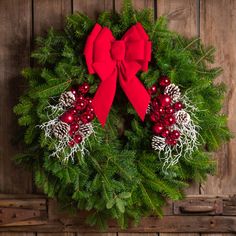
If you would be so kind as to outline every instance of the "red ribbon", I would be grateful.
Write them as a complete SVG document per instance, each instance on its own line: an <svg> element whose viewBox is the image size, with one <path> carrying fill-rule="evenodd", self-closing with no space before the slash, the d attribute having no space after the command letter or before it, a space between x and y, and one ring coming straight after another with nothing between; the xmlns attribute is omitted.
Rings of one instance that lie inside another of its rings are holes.
<svg viewBox="0 0 236 236"><path fill-rule="evenodd" d="M113 102L116 90L117 77L118 76L121 87L141 119L144 120L146 113L146 111L150 101L150 96L143 85L136 76L136 73L140 70L147 71L149 62L151 58L151 43L144 29L140 23L138 23L131 27L124 35L121 40L116 40L109 29L96 24L87 39L84 52L89 73L92 74L96 73L100 77L101 81L93 100L92 104L96 115L102 126L104 126Z"/></svg>

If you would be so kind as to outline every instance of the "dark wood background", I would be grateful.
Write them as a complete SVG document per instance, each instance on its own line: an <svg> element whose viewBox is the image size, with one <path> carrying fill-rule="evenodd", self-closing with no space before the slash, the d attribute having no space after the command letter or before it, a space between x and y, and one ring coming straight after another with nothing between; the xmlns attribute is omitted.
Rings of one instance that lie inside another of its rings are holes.
<svg viewBox="0 0 236 236"><path fill-rule="evenodd" d="M98 12L106 10L120 10L122 0L0 0L0 123L0 194L27 194L38 193L33 184L32 174L13 164L12 158L19 149L14 143L14 139L18 134L17 122L12 109L23 89L24 84L20 77L20 71L33 63L30 57L35 37L45 34L46 30L52 26L57 29L62 29L66 16L77 11L87 13L90 17L95 18ZM224 108L229 117L229 126L232 132L236 132L236 0L133 0L135 8L152 8L155 18L165 14L169 20L170 28L189 37L196 36L201 38L206 45L214 45L217 49L215 65L223 67L224 73L216 80L225 82L228 86L228 90ZM230 143L224 146L215 156L218 161L218 172L216 176L210 176L205 184L196 184L186 191L188 195L193 195L198 198L206 196L226 196L236 194L236 139L233 139ZM169 236L169 233L146 233L144 227L141 233L89 233L77 233L78 236L152 236L160 234L160 236ZM62 235L75 236L76 233L47 233L1 232L0 236L37 236ZM236 232L235 226L236 222L230 218L227 222L228 228L218 232ZM196 233L185 233L186 236L199 236L199 232L203 232L200 224L191 222ZM192 231L179 228L170 232L187 232ZM182 224L180 218L173 223ZM163 225L163 230L163 232L168 232ZM182 233L175 233L176 236L180 236ZM193 216L187 216L189 220ZM193 218L200 221L200 218ZM158 224L165 224L164 221ZM201 233L207 236L207 233ZM204 231L208 231L207 227Z"/></svg>

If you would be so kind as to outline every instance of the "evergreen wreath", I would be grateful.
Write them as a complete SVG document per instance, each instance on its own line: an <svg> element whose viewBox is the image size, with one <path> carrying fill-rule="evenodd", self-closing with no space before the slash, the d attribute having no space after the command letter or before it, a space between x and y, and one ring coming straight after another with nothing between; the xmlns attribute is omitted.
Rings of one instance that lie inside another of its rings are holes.
<svg viewBox="0 0 236 236"><path fill-rule="evenodd" d="M50 197L56 197L64 208L79 209L89 211L87 223L105 228L108 219L114 218L122 228L127 228L130 217L137 225L142 216L153 215L162 216L162 207L167 199L178 200L184 197L183 189L191 182L204 180L208 174L214 173L214 163L210 153L219 148L223 141L229 140L230 133L227 127L227 117L221 113L225 85L212 83L220 73L221 68L208 68L207 64L213 63L214 51L212 47L205 48L198 38L189 39L168 30L165 17L154 21L151 11L145 9L141 11L134 10L130 0L125 0L121 13L102 12L96 22L104 27L108 27L117 40L139 22L143 26L152 44L152 54L147 71L138 73L137 77L147 89L151 98L146 117L143 122L119 86L116 90L116 95L104 128L95 117L93 105L93 98L101 82L97 74L89 74L83 53L88 36L92 31L95 23L85 15L78 13L69 16L63 32L49 31L47 37L37 39L38 48L32 55L37 61L37 66L24 69L22 74L27 79L28 87L14 111L19 117L19 124L23 126L24 138L26 145L25 152L16 157L17 162L30 167L33 171L36 183Z"/></svg>

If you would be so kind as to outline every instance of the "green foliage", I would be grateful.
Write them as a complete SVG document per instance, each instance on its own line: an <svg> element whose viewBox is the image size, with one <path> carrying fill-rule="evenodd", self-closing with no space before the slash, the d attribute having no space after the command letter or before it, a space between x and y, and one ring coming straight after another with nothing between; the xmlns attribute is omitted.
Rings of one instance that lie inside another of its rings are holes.
<svg viewBox="0 0 236 236"><path fill-rule="evenodd" d="M137 224L142 216L153 214L161 216L161 210L166 198L178 200L183 197L183 188L187 187L189 181L203 181L210 174L214 173L214 163L210 156L209 151L217 150L223 142L230 138L230 134L226 124L227 117L221 114L222 105L225 89L223 85L214 83L214 79L221 72L220 68L208 68L207 64L214 62L214 49L204 47L199 39L187 39L182 36L168 30L166 19L161 18L154 22L152 14L147 9L137 13L133 8L130 0L125 0L121 14L105 12L100 14L98 21L101 25L110 27L116 37L121 37L126 30L133 24L138 21L142 23L152 40L152 59L148 72L139 74L140 78L147 87L155 83L161 74L169 75L173 83L178 84L183 93L187 91L189 97L198 109L195 115L201 128L200 133L201 137L199 149L195 151L191 157L183 158L175 165L170 167L167 171L163 170L163 162L159 159L157 154L150 149L150 127L144 125L138 118L135 112L125 99L121 91L118 91L107 124L103 130L95 120L96 136L90 139L89 153L82 158L79 152L74 162L63 163L61 160L50 157L50 153L53 149L56 140L47 138L37 126L48 120L46 108L49 103L54 102L52 98L59 95L73 85L87 81L92 84L90 93L94 94L99 83L97 76L88 75L83 55L83 50L85 41L94 24L88 17L78 13L68 17L64 32L58 33L51 29L46 37L37 39L38 48L32 55L42 67L24 69L22 73L29 85L26 92L15 107L14 111L19 117L19 124L25 127L25 140L26 146L25 153L17 156L17 162L25 165L32 169L35 174L36 184L41 187L48 196L58 198L64 208L76 208L91 211L87 221L91 225L97 225L102 229L106 229L106 221L111 218L116 219L122 228L127 227L129 217Z"/></svg>

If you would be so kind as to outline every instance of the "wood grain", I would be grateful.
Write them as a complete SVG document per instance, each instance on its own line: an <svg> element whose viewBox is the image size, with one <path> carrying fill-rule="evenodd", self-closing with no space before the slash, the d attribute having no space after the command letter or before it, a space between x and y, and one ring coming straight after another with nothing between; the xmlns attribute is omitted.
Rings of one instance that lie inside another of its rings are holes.
<svg viewBox="0 0 236 236"><path fill-rule="evenodd" d="M10 232L0 232L0 236L36 236L36 234L34 233L26 233L12 232L8 233Z"/></svg>
<svg viewBox="0 0 236 236"><path fill-rule="evenodd" d="M117 236L117 233L77 233L77 235L75 236Z"/></svg>
<svg viewBox="0 0 236 236"><path fill-rule="evenodd" d="M1 199L0 197L0 207L9 208L14 208L29 209L33 209L41 211L47 209L47 199L43 198L33 199L35 198L15 199L8 199L6 198Z"/></svg>
<svg viewBox="0 0 236 236"><path fill-rule="evenodd" d="M118 236L158 236L158 234L156 233L118 233Z"/></svg>
<svg viewBox="0 0 236 236"><path fill-rule="evenodd" d="M197 6L195 1L191 0L180 0L176 1L168 0L158 0L157 3L157 15L158 17L163 16L167 17L168 21L168 25L171 30L175 31L184 35L187 37L194 37L198 36L197 21L197 10L198 12ZM199 192L199 184L193 183L192 183L190 187L185 190L186 194L198 194Z"/></svg>
<svg viewBox="0 0 236 236"><path fill-rule="evenodd" d="M204 233L200 235L203 236L235 236L235 234L231 233L214 233L206 234L208 233Z"/></svg>
<svg viewBox="0 0 236 236"><path fill-rule="evenodd" d="M162 233L159 235L164 236L199 236L199 233Z"/></svg>
<svg viewBox="0 0 236 236"><path fill-rule="evenodd" d="M156 12L158 17L162 16L166 16L169 22L169 28L188 37L192 37L197 36L198 32L197 25L197 10L198 10L196 6L195 1L191 0L190 1L186 0L170 1L172 0L158 0L157 3L157 8ZM185 190L186 194L198 194L199 192L199 184L192 183L190 187L189 188ZM160 233L160 236L183 236L186 234L180 234L182 233L176 234ZM185 236L197 236L200 234L194 233L192 234L188 234Z"/></svg>
<svg viewBox="0 0 236 236"><path fill-rule="evenodd" d="M97 19L95 18L99 15L98 14L106 10L110 10L109 11L113 9L113 1L111 0L73 0L73 10L74 12L78 11L82 12L86 14L93 19Z"/></svg>
<svg viewBox="0 0 236 236"><path fill-rule="evenodd" d="M23 67L29 66L30 62L30 58L31 18L31 0L25 0L20 1L16 0L10 0L8 1L0 1L0 63L0 145L0 192L9 193L30 193L32 188L31 174L25 171L19 166L15 166L12 159L17 152L19 152L19 148L14 141L19 135L19 130L16 118L12 111L13 106L17 104L19 96L23 89L23 79L20 78L20 73Z"/></svg>
<svg viewBox="0 0 236 236"><path fill-rule="evenodd" d="M134 2L133 0L133 5L135 9L139 10L140 9L146 8L153 9L154 7L154 0L135 0ZM122 4L123 0L115 0L115 9L117 12L121 12L120 11L122 7Z"/></svg>
<svg viewBox="0 0 236 236"><path fill-rule="evenodd" d="M157 3L157 15L158 17L162 16L166 16L169 21L169 27L170 29L180 33L188 37L196 37L198 33L197 26L197 8L196 1L192 0L179 0L175 1L169 0L158 0Z"/></svg>
<svg viewBox="0 0 236 236"><path fill-rule="evenodd" d="M125 232L130 233L154 233L158 232L167 233L197 233L195 232L204 233L209 232L216 233L236 233L236 216L191 216L185 215L187 216L167 216L162 219L158 219L154 217L143 218L140 225L136 227L131 225L128 228ZM93 233L97 233L99 232L98 228L90 227L82 222L82 221L78 224L69 224L65 225L64 223L57 221L52 222L48 222L47 224L38 225L18 226L14 226L0 227L0 232L32 232L45 233L49 232L53 233L62 232L68 232ZM110 224L108 232L113 233L120 232L121 230L118 226L114 224Z"/></svg>
<svg viewBox="0 0 236 236"><path fill-rule="evenodd" d="M38 233L37 236L76 236L76 233L70 233L67 232L63 233Z"/></svg>
<svg viewBox="0 0 236 236"><path fill-rule="evenodd" d="M209 0L207 1L201 1L200 35L205 44L215 46L217 50L216 55L216 61L215 65L223 68L224 72L217 80L217 82L223 81L227 84L228 90L223 111L228 113L229 119L228 123L229 127L234 134L236 133L236 80L236 42L236 1L229 1L225 0L219 1ZM209 176L207 182L201 186L201 194L224 194L236 192L236 140L234 137L228 145L224 145L222 149L215 154L218 164L218 171L216 176Z"/></svg>
<svg viewBox="0 0 236 236"><path fill-rule="evenodd" d="M43 35L44 35L46 31L52 27L56 29L62 29L63 26L65 21L65 16L70 15L68 14L72 13L72 8L71 1L67 0L34 0L34 7L33 11L34 17L34 36Z"/></svg>
<svg viewBox="0 0 236 236"><path fill-rule="evenodd" d="M65 21L65 17L70 14L72 13L72 6L71 1L67 0L34 0L33 5L33 37L34 39L38 37L39 36L45 36L48 30L52 27L57 30L61 30L63 28ZM43 191L34 186L34 192L39 193Z"/></svg>
<svg viewBox="0 0 236 236"><path fill-rule="evenodd" d="M236 196L226 196L202 195L200 198L199 195L187 197L185 200L177 202L170 202L169 209L161 220L156 217L151 217L143 218L140 225L136 227L131 224L127 230L121 233L145 233L149 236L151 236L157 232L186 232L184 233L197 232L236 232ZM71 215L65 212L58 211L55 202L50 200L48 201L41 196L30 198L26 194L24 199L22 195L19 198L15 195L7 197L7 195L0 195L0 218L2 214L9 222L0 222L0 231L39 232L43 233L52 232L79 232L79 235L86 236L90 235L95 236L99 229L93 227L89 227L85 223L85 217L89 214L86 212L79 212L75 215ZM112 233L120 232L121 230L114 221L110 221L108 230L111 234L96 235L99 236L117 236ZM194 207L194 211L183 211L178 209L191 205L190 210ZM214 210L204 212L202 206L206 209L206 206L213 206ZM22 214L17 216L20 209L23 214L25 212L28 216ZM35 210L35 214L33 217L30 212L28 211ZM140 236L140 234L133 234L133 236ZM16 214L16 217L12 218L10 217Z"/></svg>

